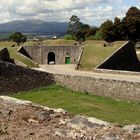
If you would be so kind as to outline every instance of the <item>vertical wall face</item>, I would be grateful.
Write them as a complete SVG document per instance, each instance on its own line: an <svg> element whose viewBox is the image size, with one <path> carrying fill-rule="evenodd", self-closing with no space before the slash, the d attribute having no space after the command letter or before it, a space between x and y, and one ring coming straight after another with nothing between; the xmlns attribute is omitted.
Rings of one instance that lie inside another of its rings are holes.
<svg viewBox="0 0 140 140"><path fill-rule="evenodd" d="M40 64L48 64L48 54L50 53L54 53L55 55L55 64L65 64L66 62L66 58L69 58L70 64L77 64L78 62L79 57L81 52L81 46L48 46L50 47L46 46L34 46L32 47L28 46L24 46L24 51L25 49L27 53L28 51L28 54L32 59ZM20 53L20 50L19 51Z"/></svg>
<svg viewBox="0 0 140 140"><path fill-rule="evenodd" d="M110 97L116 99L128 100L133 101L140 101L140 83L132 81L133 82L123 80L107 79L90 77L86 76L78 75L72 75L54 74L54 79L57 85L65 86L70 89L76 91L84 92L94 94L94 95Z"/></svg>

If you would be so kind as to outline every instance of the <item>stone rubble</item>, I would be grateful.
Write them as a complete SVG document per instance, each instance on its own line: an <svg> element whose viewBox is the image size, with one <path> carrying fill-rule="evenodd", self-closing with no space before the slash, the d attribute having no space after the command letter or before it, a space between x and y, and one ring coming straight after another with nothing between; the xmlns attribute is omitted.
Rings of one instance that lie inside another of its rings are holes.
<svg viewBox="0 0 140 140"><path fill-rule="evenodd" d="M99 120L95 118L77 115L77 116L74 115L69 113L62 109L54 109L34 104L28 101L19 100L9 97L4 96L0 96L0 140L28 140L32 139L37 140L139 140L140 138L140 125L134 125L120 126L114 125L110 123Z"/></svg>

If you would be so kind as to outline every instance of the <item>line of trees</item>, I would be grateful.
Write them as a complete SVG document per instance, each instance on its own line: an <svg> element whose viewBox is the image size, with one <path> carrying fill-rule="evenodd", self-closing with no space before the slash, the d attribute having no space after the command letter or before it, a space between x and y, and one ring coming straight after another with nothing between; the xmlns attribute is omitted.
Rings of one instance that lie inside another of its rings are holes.
<svg viewBox="0 0 140 140"><path fill-rule="evenodd" d="M92 27L88 25L81 22L80 23L80 19L77 16L73 15L70 19L67 31L68 35L66 37L72 38L72 37L77 40L85 41L87 39L92 37L92 39L102 39L107 41L108 42L112 42L118 40L135 40L140 39L140 9L139 9L135 7L131 7L127 12L125 17L122 19L121 19L117 17L114 18L114 21L108 20L101 24L102 25L98 28L99 27Z"/></svg>
<svg viewBox="0 0 140 140"><path fill-rule="evenodd" d="M80 41L85 41L87 37L95 35L95 33L100 29L97 27L92 27L87 24L85 24L79 21L81 20L75 15L73 15L70 19L67 31L68 35L67 34L66 38L70 39L72 38L73 40L73 38Z"/></svg>

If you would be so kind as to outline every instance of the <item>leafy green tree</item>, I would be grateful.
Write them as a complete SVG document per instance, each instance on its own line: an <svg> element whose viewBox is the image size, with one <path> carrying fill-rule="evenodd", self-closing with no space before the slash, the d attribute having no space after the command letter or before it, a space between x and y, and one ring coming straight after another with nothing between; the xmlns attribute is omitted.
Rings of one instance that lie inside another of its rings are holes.
<svg viewBox="0 0 140 140"><path fill-rule="evenodd" d="M111 42L115 40L115 37L114 26L113 22L110 20L105 21L102 25L101 24L100 30L102 33L102 35L103 39L107 41L107 42Z"/></svg>
<svg viewBox="0 0 140 140"><path fill-rule="evenodd" d="M96 31L100 30L96 27L91 27L87 24L85 24L79 21L81 20L75 15L73 15L70 19L67 31L68 35L75 36L76 38L76 40L81 41L85 41L85 40L87 37L95 35Z"/></svg>
<svg viewBox="0 0 140 140"><path fill-rule="evenodd" d="M83 24L81 23L79 18L75 15L73 15L70 19L69 24L68 22L68 26L67 33L71 35L76 35L76 34L81 28Z"/></svg>
<svg viewBox="0 0 140 140"><path fill-rule="evenodd" d="M122 39L121 32L121 19L117 17L115 17L114 22L114 28L115 40L121 40Z"/></svg>
<svg viewBox="0 0 140 140"><path fill-rule="evenodd" d="M15 42L19 45L21 43L26 42L27 38L26 36L19 32L16 32L12 34L9 36L9 39Z"/></svg>
<svg viewBox="0 0 140 140"><path fill-rule="evenodd" d="M69 40L76 40L78 39L74 36L72 35L66 35L65 34L64 39Z"/></svg>
<svg viewBox="0 0 140 140"><path fill-rule="evenodd" d="M127 12L125 17L124 17L122 21L124 24L127 35L127 38L131 40L133 40L140 39L140 11L139 9L135 7L131 7Z"/></svg>
<svg viewBox="0 0 140 140"><path fill-rule="evenodd" d="M98 31L97 31L93 37L94 40L103 40L103 36L101 30L100 30Z"/></svg>

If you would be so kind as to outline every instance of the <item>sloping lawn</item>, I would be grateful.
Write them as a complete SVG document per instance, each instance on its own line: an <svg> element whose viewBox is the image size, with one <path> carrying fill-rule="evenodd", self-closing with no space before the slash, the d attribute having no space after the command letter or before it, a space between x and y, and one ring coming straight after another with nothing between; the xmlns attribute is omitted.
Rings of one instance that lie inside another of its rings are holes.
<svg viewBox="0 0 140 140"><path fill-rule="evenodd" d="M54 40L50 39L46 39L48 40L44 40L43 42L38 42L39 43L44 46L57 46L61 45L59 46L64 45L71 45L69 46L74 45L76 44L74 43L78 44L78 42L73 40L57 39ZM24 45L27 46L33 46L37 44L37 42L32 42L34 41L27 41L29 42L25 42Z"/></svg>
<svg viewBox="0 0 140 140"><path fill-rule="evenodd" d="M66 88L62 88L62 87L55 85L51 85L53 86L50 86L34 90L26 92L22 92L11 96L13 97L26 100L29 100L35 103L43 105L54 108L62 108L72 113L77 114L81 114L93 117L107 121L119 124L140 124L140 103L130 103L126 101L118 101L113 99L102 97L97 96L85 93L75 92L70 90Z"/></svg>
<svg viewBox="0 0 140 140"><path fill-rule="evenodd" d="M55 40L48 40L44 41L43 45L50 46L64 45L75 45L76 42L78 45L78 42L73 40L57 39Z"/></svg>
<svg viewBox="0 0 140 140"><path fill-rule="evenodd" d="M125 43L125 41L121 41L113 42L114 43L110 46L104 47L105 41L85 41L87 42L83 43L84 49L80 64L81 64L79 68L81 70L86 70L90 71L94 68L101 63L110 56Z"/></svg>
<svg viewBox="0 0 140 140"><path fill-rule="evenodd" d="M37 67L33 62L22 56L18 54L17 53L18 48L20 48L15 44L17 43L4 41L2 42L0 42L0 49L3 48L7 47L6 48L8 49L10 56L11 59L15 59L22 62L30 67ZM15 47L12 47L13 44Z"/></svg>

